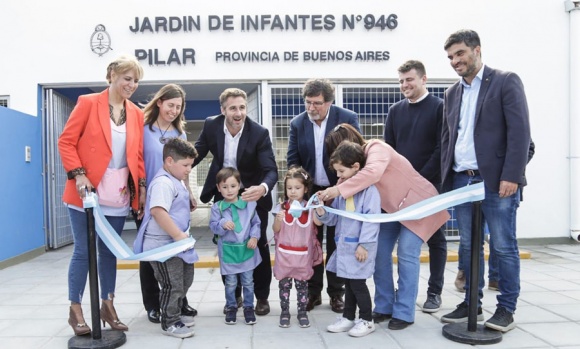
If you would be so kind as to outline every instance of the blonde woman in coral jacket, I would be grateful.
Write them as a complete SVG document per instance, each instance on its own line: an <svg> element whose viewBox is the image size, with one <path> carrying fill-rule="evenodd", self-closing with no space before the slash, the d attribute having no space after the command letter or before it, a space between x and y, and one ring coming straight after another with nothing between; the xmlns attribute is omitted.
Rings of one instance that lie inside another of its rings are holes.
<svg viewBox="0 0 580 349"><path fill-rule="evenodd" d="M58 141L58 146L62 162L68 177L63 196L63 200L68 207L74 241L74 248L69 269L68 279L70 308L68 321L76 335L88 335L91 331L83 317L81 303L88 272L88 252L86 215L82 207L82 199L88 191L95 189L99 197L99 202L105 216L117 233L121 234L129 210L143 211L145 196L145 173L142 153L143 145L143 112L129 100L136 89L143 74L142 68L136 59L130 56L122 56L108 65L106 77L110 87L100 93L80 96L77 103L70 116ZM101 289L100 294L102 300L101 319L109 324L112 329L125 331L129 329L118 318L113 303L116 280L116 258L99 238L98 243L98 270Z"/></svg>

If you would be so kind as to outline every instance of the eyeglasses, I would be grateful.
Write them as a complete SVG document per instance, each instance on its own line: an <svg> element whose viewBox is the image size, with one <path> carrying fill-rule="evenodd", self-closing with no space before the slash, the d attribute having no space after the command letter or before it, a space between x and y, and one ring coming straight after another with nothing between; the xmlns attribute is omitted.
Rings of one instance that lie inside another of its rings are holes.
<svg viewBox="0 0 580 349"><path fill-rule="evenodd" d="M323 101L316 101L312 102L312 101L305 100L304 102L307 107L314 106L316 108L318 108L324 105L325 102Z"/></svg>

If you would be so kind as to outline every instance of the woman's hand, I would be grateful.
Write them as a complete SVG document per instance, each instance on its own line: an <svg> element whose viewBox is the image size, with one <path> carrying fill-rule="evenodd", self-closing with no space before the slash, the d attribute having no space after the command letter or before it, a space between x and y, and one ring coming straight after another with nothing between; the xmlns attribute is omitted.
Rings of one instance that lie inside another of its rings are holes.
<svg viewBox="0 0 580 349"><path fill-rule="evenodd" d="M88 178L84 175L78 175L75 177L76 183L76 188L79 195L81 199L85 198L87 193L92 191L94 187L93 186Z"/></svg>
<svg viewBox="0 0 580 349"><path fill-rule="evenodd" d="M138 213L138 219L142 219L144 215L145 211L146 193L146 188L144 187L139 187L139 209L137 213Z"/></svg>
<svg viewBox="0 0 580 349"><path fill-rule="evenodd" d="M189 197L190 203L190 211L192 212L196 210L197 208L197 202L193 194L191 192L190 195L190 199Z"/></svg>
<svg viewBox="0 0 580 349"><path fill-rule="evenodd" d="M339 196L341 194L336 186L332 186L324 190L317 192L318 200L326 202L335 198Z"/></svg>

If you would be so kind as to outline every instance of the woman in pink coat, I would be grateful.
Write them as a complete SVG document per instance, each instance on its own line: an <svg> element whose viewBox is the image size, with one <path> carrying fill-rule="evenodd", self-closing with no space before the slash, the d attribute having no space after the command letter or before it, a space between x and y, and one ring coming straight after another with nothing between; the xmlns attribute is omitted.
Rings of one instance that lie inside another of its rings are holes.
<svg viewBox="0 0 580 349"><path fill-rule="evenodd" d="M392 317L388 325L391 330L403 329L414 323L415 309L418 288L421 246L449 219L449 214L445 210L419 220L385 223L381 223L378 242L378 250L374 272L375 290L373 318L374 322L380 322ZM378 190L381 198L381 209L388 213L394 213L402 209L438 194L436 188L416 171L406 158L396 152L391 146L380 140L372 140L366 141L358 131L348 124L339 124L325 139L326 148L330 155L344 139L363 145L367 157L365 166L349 181L341 182L318 193L319 199L327 201L340 196L347 198L374 184ZM398 270L398 283L396 292L393 280L392 253L397 242Z"/></svg>

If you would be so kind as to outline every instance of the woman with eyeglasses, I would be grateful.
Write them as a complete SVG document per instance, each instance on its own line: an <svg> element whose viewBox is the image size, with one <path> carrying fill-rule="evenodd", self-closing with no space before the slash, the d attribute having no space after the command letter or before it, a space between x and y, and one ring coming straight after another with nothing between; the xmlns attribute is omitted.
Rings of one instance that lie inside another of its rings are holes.
<svg viewBox="0 0 580 349"><path fill-rule="evenodd" d="M185 92L181 86L174 84L167 84L161 88L147 104L144 108L144 130L143 149L147 186L163 164L163 147L168 139L178 137L187 141L185 130L186 123L184 114L185 108ZM160 289L152 268L150 262L140 262L140 279L143 302L149 321L156 323L160 323L160 303L159 299ZM185 297L182 306L182 315L193 317L198 312L189 306ZM196 209L197 204L187 178L186 184L190 197L190 207L192 211ZM142 219L136 219L138 229Z"/></svg>
<svg viewBox="0 0 580 349"><path fill-rule="evenodd" d="M81 304L89 268L87 216L83 209L83 203L86 193L96 189L103 215L120 236L129 210L143 211L145 199L145 173L142 154L143 136L143 114L140 108L128 100L136 90L143 75L143 69L135 57L123 55L108 65L106 76L109 87L102 92L80 96L58 140L59 153L68 178L62 199L68 208L74 242L74 247L68 274L69 299L71 303L68 321L76 335L88 335L91 331L83 316ZM101 239L98 239L98 271L102 305L100 311L101 321L108 323L113 330L127 331L128 327L119 320L113 302L116 283L117 260Z"/></svg>
<svg viewBox="0 0 580 349"><path fill-rule="evenodd" d="M380 321L391 317L388 328L392 330L401 330L414 323L416 298L418 291L421 245L429 239L449 218L448 211L444 210L430 216L417 220L386 223L381 223L380 226L374 275L375 289L373 320ZM366 141L354 127L343 123L334 128L325 139L326 148L330 155L342 141L347 140L360 144L364 149L366 156L366 165L348 181L340 181L335 185L317 193L320 200L327 201L341 196L345 199L374 184L379 191L382 211L393 213L438 194L436 188L413 168L409 161L382 140L372 140ZM392 253L397 242L398 272L398 285L395 289L393 279Z"/></svg>

